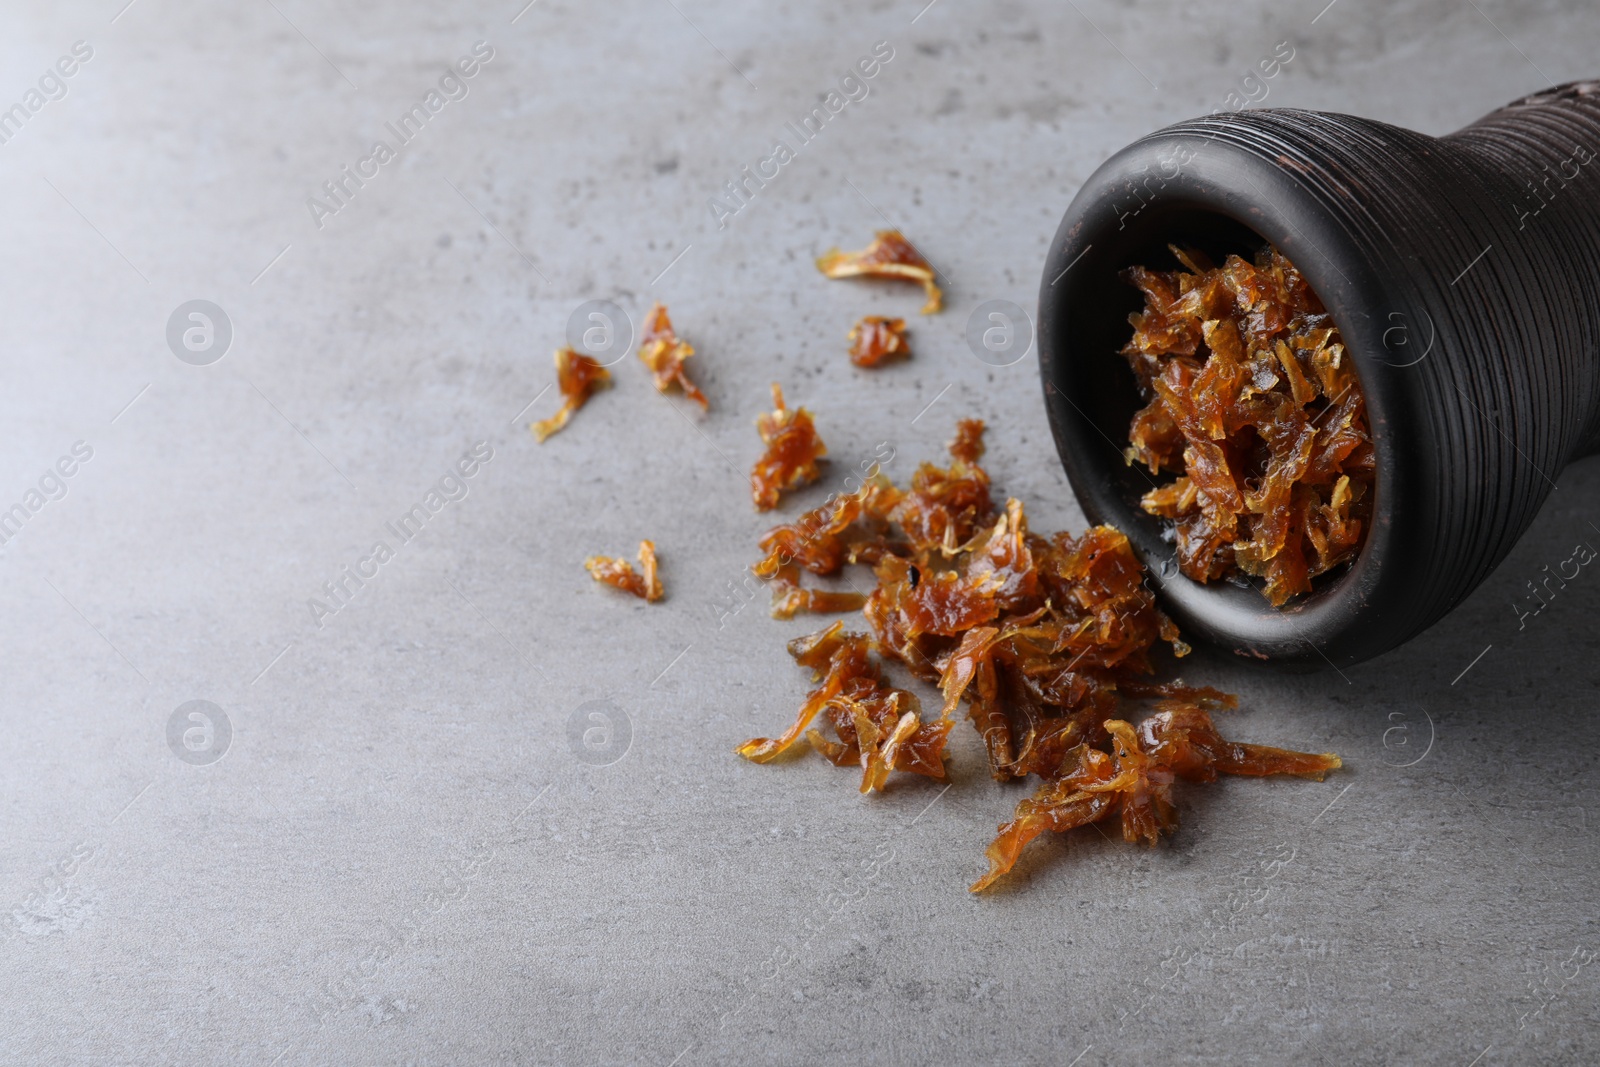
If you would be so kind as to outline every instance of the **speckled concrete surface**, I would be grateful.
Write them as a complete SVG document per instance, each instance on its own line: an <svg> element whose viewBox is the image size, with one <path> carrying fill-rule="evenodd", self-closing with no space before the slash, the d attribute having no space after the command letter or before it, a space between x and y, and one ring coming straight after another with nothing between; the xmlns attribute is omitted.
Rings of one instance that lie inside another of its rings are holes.
<svg viewBox="0 0 1600 1067"><path fill-rule="evenodd" d="M1031 306L1049 235L1079 183L1107 154L1149 129L1221 106L1280 41L1294 49L1261 103L1353 111L1441 134L1522 93L1596 72L1600 11L1583 2L1157 2L714 4L711 0L429 4L104 0L4 7L0 102L28 112L0 149L1 504L30 514L0 550L0 1060L9 1063L948 1063L1586 1063L1600 1059L1594 836L1598 578L1577 579L1523 625L1512 606L1529 581L1600 533L1600 465L1572 467L1524 543L1467 604L1406 648L1345 673L1283 678L1198 655L1186 677L1242 693L1237 737L1341 752L1348 769L1325 783L1234 781L1184 794L1181 831L1153 852L1083 833L1035 846L1002 893L968 896L986 840L1018 795L987 780L974 737L958 734L950 790L915 780L863 799L848 776L813 758L760 768L731 756L732 744L786 720L806 684L781 647L806 624L777 622L733 593L761 528L743 483L769 381L815 410L835 465L804 506L885 445L897 478L940 449L960 414L992 421L990 470L1042 530L1082 525L1050 443L1030 361L999 369L975 360L960 336L969 312L990 298ZM711 416L656 394L631 358L567 431L539 447L523 427L554 409L550 355L580 303L612 299L634 317L661 298L694 345ZM910 233L949 281L949 311L914 323L915 360L870 376L843 361L842 333L859 313L915 311L906 289L819 282L809 260L831 244L857 242L886 219ZM892 54L866 88L721 229L707 203L881 41ZM659 543L669 599L646 607L594 587L580 563L646 536ZM199 298L222 309L233 336L219 360L217 334L181 361L167 340L174 309ZM371 148L417 102L428 124L385 162ZM409 541L387 530L433 489L446 499ZM350 567L372 575L341 605L323 592ZM369 176L337 203L322 190L349 167ZM613 729L573 740L597 707Z"/></svg>

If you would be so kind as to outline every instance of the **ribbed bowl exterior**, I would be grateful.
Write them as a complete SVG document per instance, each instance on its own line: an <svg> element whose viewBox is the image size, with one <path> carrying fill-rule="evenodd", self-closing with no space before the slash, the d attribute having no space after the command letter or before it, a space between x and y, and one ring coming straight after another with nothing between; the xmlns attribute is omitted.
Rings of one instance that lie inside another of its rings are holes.
<svg viewBox="0 0 1600 1067"><path fill-rule="evenodd" d="M1263 109L1190 121L1144 137L1103 164L1075 199L1058 232L1040 288L1040 355L1046 402L1059 451L1086 515L1124 528L1161 583L1166 604L1191 637L1257 660L1288 666L1344 665L1386 652L1438 620L1486 578L1531 523L1563 465L1600 444L1600 82L1570 84L1518 101L1447 137L1434 138L1371 120L1309 111ZM1132 378L1115 349L1128 336L1126 296L1109 287L1118 270L1148 257L1168 239L1269 240L1300 267L1334 316L1362 379L1379 462L1373 524L1356 564L1284 610L1272 609L1257 592L1222 583L1203 586L1177 575L1159 524L1137 509L1140 486L1113 445L1125 444Z"/></svg>

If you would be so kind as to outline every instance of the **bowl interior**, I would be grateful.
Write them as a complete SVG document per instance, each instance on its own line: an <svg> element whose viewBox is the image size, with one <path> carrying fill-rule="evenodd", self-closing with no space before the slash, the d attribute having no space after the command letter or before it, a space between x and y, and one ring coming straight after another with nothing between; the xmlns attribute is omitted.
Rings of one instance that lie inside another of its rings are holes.
<svg viewBox="0 0 1600 1067"><path fill-rule="evenodd" d="M1142 294L1120 276L1123 270L1136 265L1159 271L1182 269L1168 245L1199 249L1219 265L1231 253L1250 260L1270 240L1247 224L1209 206L1158 197L1131 217L1125 212L1095 232L1089 250L1060 277L1047 298L1059 301L1060 342L1049 365L1056 391L1049 402L1069 405L1067 445L1062 457L1091 521L1107 522L1125 531L1149 567L1152 580L1187 605L1207 599L1206 612L1214 617L1263 618L1263 612L1290 616L1335 595L1352 570L1348 564L1315 580L1312 592L1274 610L1257 589L1239 580L1198 583L1179 575L1174 544L1166 521L1146 514L1138 504L1142 494L1173 479L1171 474L1151 475L1145 467L1127 465L1124 456L1131 419L1143 404L1133 374L1120 352L1133 333L1127 317L1143 308Z"/></svg>

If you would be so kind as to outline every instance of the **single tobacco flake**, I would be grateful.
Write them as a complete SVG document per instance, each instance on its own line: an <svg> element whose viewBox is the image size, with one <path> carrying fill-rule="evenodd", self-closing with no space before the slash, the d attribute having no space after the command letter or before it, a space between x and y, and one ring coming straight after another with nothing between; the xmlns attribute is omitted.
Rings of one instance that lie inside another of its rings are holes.
<svg viewBox="0 0 1600 1067"><path fill-rule="evenodd" d="M827 455L826 446L818 434L810 413L803 407L791 410L785 406L781 387L775 383L771 386L774 410L757 417L757 428L767 449L754 466L750 475L753 501L758 510L769 510L777 506L782 493L816 481L820 476L819 460Z"/></svg>
<svg viewBox="0 0 1600 1067"><path fill-rule="evenodd" d="M693 347L676 336L666 305L657 302L645 318L638 356L652 373L655 386L659 392L666 393L675 385L690 399L699 404L703 410L709 410L709 400L689 378L684 369L684 361L695 353Z"/></svg>
<svg viewBox="0 0 1600 1067"><path fill-rule="evenodd" d="M855 252L844 252L834 247L816 261L820 271L829 278L871 277L908 280L922 284L927 300L921 310L922 315L936 313L942 309L942 293L935 281L935 272L918 251L896 230L878 231L868 248Z"/></svg>
<svg viewBox="0 0 1600 1067"><path fill-rule="evenodd" d="M1235 696L1157 677L1159 645L1170 645L1174 658L1189 653L1174 623L1160 610L1126 535L1106 525L1078 534L1034 534L1020 499L996 507L982 466L984 423L964 419L950 445L948 466L923 463L904 490L877 471L856 490L768 530L752 573L774 585L774 615L785 619L802 610L853 610L860 597L800 587L801 574L838 575L848 563L872 566L876 584L860 607L869 632L849 632L843 619L788 646L817 683L782 736L748 740L735 751L754 762L770 762L805 739L834 765L861 768L861 792L882 792L894 771L944 778L947 742L962 707L981 739L992 777L1003 782L1035 776L1041 783L988 847L989 870L971 889L986 890L1011 870L1027 843L1045 831L1063 832L1116 816L1127 840L1153 842L1176 825L1174 782L1210 782L1221 774L1320 776L1340 766L1339 758L1226 741L1214 727L1210 711L1237 706ZM925 718L919 696L885 680L889 663L942 692L938 715ZM1150 700L1156 711L1141 720L1137 713Z"/></svg>
<svg viewBox="0 0 1600 1067"><path fill-rule="evenodd" d="M557 386L563 398L562 406L552 417L532 423L530 427L540 443L566 426L572 414L584 405L593 392L610 384L610 372L593 359L570 348L560 348L555 353L554 360L557 371Z"/></svg>
<svg viewBox="0 0 1600 1067"><path fill-rule="evenodd" d="M583 564L594 580L650 602L659 601L663 595L663 587L658 576L658 567L654 543L649 540L641 540L638 557L643 573L636 572L631 564L626 560L601 556L591 556Z"/></svg>
<svg viewBox="0 0 1600 1067"><path fill-rule="evenodd" d="M865 316L850 330L848 338L851 342L849 353L852 364L864 368L874 368L888 360L909 358L911 354L909 346L905 338L905 321L900 318L887 318L880 316Z"/></svg>
<svg viewBox="0 0 1600 1067"><path fill-rule="evenodd" d="M1274 607L1312 590L1314 579L1355 557L1370 523L1375 463L1360 383L1334 322L1301 274L1275 249L1268 247L1251 263L1235 255L1216 268L1199 252L1171 249L1185 270L1161 273L1134 266L1123 276L1144 295L1145 311L1129 316L1135 332L1123 350L1147 405L1132 418L1126 459L1156 473L1172 470L1178 478L1145 494L1143 510L1173 522L1180 571L1197 582L1251 577Z"/></svg>
<svg viewBox="0 0 1600 1067"><path fill-rule="evenodd" d="M858 611L864 606L866 598L863 593L827 590L803 587L800 581L800 570L797 564L788 564L777 571L771 578L773 595L770 614L775 618L788 619L798 613L833 614Z"/></svg>

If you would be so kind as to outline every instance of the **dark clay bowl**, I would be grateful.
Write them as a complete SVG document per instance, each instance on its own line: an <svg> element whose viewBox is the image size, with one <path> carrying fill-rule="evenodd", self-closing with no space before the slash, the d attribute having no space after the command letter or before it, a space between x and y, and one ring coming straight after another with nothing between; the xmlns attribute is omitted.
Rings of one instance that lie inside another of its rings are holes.
<svg viewBox="0 0 1600 1067"><path fill-rule="evenodd" d="M1531 522L1564 465L1600 442L1600 82L1573 83L1518 101L1449 136L1437 138L1352 116L1285 109L1254 110L1185 122L1140 139L1102 164L1074 199L1055 237L1039 291L1040 364L1049 419L1062 460L1087 518L1125 530L1186 637L1250 658L1292 667L1345 665L1385 653L1440 619L1488 576ZM1126 317L1143 306L1137 290L1117 277L1130 264L1175 270L1168 243L1199 246L1217 261L1272 243L1297 265L1331 312L1361 378L1378 461L1373 521L1356 561L1319 579L1313 591L1276 610L1256 590L1226 582L1198 583L1178 575L1174 547L1137 501L1156 481L1123 460L1130 420L1140 404L1132 374L1118 351L1132 333Z"/></svg>

